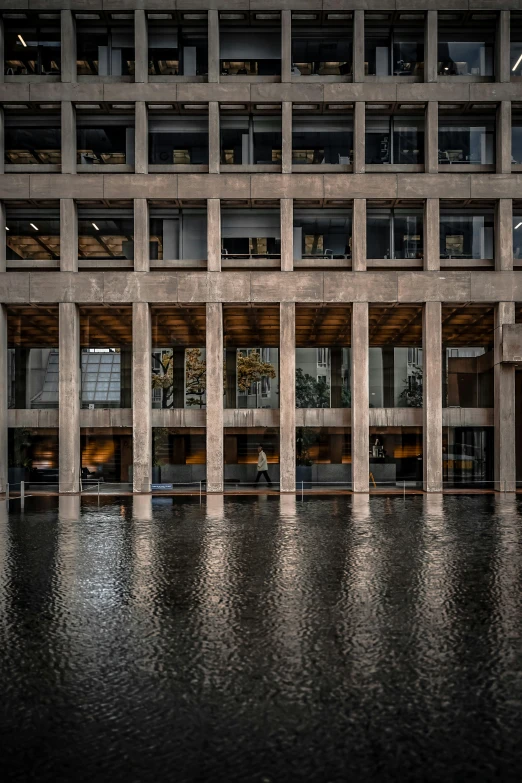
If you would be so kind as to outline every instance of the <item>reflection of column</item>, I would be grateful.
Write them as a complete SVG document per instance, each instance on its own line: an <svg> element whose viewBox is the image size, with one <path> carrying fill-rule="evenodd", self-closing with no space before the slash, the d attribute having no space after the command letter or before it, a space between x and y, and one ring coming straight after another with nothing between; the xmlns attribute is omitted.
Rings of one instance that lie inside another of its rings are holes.
<svg viewBox="0 0 522 783"><path fill-rule="evenodd" d="M423 479L425 492L442 492L442 347L441 302L430 301L425 303L423 314Z"/></svg>
<svg viewBox="0 0 522 783"><path fill-rule="evenodd" d="M144 10L138 9L134 11L135 35L135 76L134 81L137 83L144 83L148 82L148 41L147 18Z"/></svg>
<svg viewBox="0 0 522 783"><path fill-rule="evenodd" d="M206 410L207 492L222 492L224 468L223 463L223 327L222 304L217 302L211 302L206 304Z"/></svg>
<svg viewBox="0 0 522 783"><path fill-rule="evenodd" d="M236 385L237 383L237 348L227 348L225 353L226 357L226 409L233 409L237 407Z"/></svg>
<svg viewBox="0 0 522 783"><path fill-rule="evenodd" d="M79 489L79 480L81 464L80 455L80 390L81 380L80 357L80 327L78 306L73 303L59 303L59 484L61 493L77 493Z"/></svg>
<svg viewBox="0 0 522 783"><path fill-rule="evenodd" d="M438 101L428 101L425 113L425 169L426 173L438 173L438 151L439 147L438 132Z"/></svg>
<svg viewBox="0 0 522 783"><path fill-rule="evenodd" d="M515 302L499 302L495 309L494 352L494 412L495 430L494 451L495 473L495 488L500 491L514 491L516 487L515 423L515 366L502 363L502 329L504 324L515 324Z"/></svg>
<svg viewBox="0 0 522 783"><path fill-rule="evenodd" d="M0 304L0 376L3 380L0 384L0 493L5 492L8 478L8 398L7 375L8 352L7 343L7 309L5 305Z"/></svg>
<svg viewBox="0 0 522 783"><path fill-rule="evenodd" d="M76 29L75 18L72 11L68 9L61 11L61 82L77 82L77 65L76 42Z"/></svg>
<svg viewBox="0 0 522 783"><path fill-rule="evenodd" d="M294 254L293 243L293 199L284 198L280 200L280 220L281 242L281 271L293 271Z"/></svg>
<svg viewBox="0 0 522 783"><path fill-rule="evenodd" d="M292 102L288 101L282 101L282 174L288 174L292 172Z"/></svg>
<svg viewBox="0 0 522 783"><path fill-rule="evenodd" d="M208 12L208 83L219 83L220 65L220 51L219 28L219 18L217 9L210 9Z"/></svg>
<svg viewBox="0 0 522 783"><path fill-rule="evenodd" d="M209 198L207 201L207 269L211 272L217 272L221 271L221 223L220 198Z"/></svg>
<svg viewBox="0 0 522 783"><path fill-rule="evenodd" d="M364 10L358 9L353 11L353 82L364 82L365 63L364 40Z"/></svg>
<svg viewBox="0 0 522 783"><path fill-rule="evenodd" d="M143 521L152 521L153 517L152 510L152 495L134 495L132 501L132 512L133 518Z"/></svg>
<svg viewBox="0 0 522 783"><path fill-rule="evenodd" d="M76 203L74 199L66 198L60 198L60 271L74 272L78 271L78 227Z"/></svg>
<svg viewBox="0 0 522 783"><path fill-rule="evenodd" d="M152 466L151 391L151 319L149 303L135 302L133 306L132 349L132 407L133 429L133 492L150 492Z"/></svg>
<svg viewBox="0 0 522 783"><path fill-rule="evenodd" d="M220 124L219 103L216 101L210 101L208 105L209 115L208 121L209 145L209 174L220 174Z"/></svg>
<svg viewBox="0 0 522 783"><path fill-rule="evenodd" d="M283 9L281 12L281 82L284 83L291 82L292 50L291 23L291 9Z"/></svg>
<svg viewBox="0 0 522 783"><path fill-rule="evenodd" d="M79 521L80 517L80 495L75 495L71 496L59 496L59 507L58 516L60 521Z"/></svg>
<svg viewBox="0 0 522 783"><path fill-rule="evenodd" d="M433 82L437 81L438 46L437 33L437 10L426 11L425 21L424 52L424 82Z"/></svg>
<svg viewBox="0 0 522 783"><path fill-rule="evenodd" d="M295 492L295 442L296 438L295 417L295 304L291 302L280 302L280 488L281 492Z"/></svg>
<svg viewBox="0 0 522 783"><path fill-rule="evenodd" d="M342 408L342 363L343 347L335 346L330 349L331 385L331 393L330 408Z"/></svg>
<svg viewBox="0 0 522 783"><path fill-rule="evenodd" d="M369 438L368 355L368 302L353 302L352 307L352 348L351 353L352 369L352 479L354 492L368 492L369 470Z"/></svg>

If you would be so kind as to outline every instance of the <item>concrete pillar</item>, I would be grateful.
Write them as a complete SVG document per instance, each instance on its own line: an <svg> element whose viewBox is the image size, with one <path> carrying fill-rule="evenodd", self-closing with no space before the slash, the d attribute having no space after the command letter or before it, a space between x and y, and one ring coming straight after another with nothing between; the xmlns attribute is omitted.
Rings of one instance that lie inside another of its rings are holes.
<svg viewBox="0 0 522 783"><path fill-rule="evenodd" d="M221 271L221 214L220 199L212 198L207 199L207 271L217 272Z"/></svg>
<svg viewBox="0 0 522 783"><path fill-rule="evenodd" d="M66 302L59 304L59 489L61 493L78 493L80 486L79 482L81 466L80 441L80 405L81 383L80 332L79 307L74 303Z"/></svg>
<svg viewBox="0 0 522 783"><path fill-rule="evenodd" d="M7 247L6 236L7 232L5 231L6 221L6 217L5 202L0 202L0 269L0 273L6 272L6 255Z"/></svg>
<svg viewBox="0 0 522 783"><path fill-rule="evenodd" d="M494 416L495 428L494 451L495 475L495 488L500 492L515 491L516 487L515 413L515 365L502 364L502 328L504 324L515 324L515 302L499 302L495 308L494 353Z"/></svg>
<svg viewBox="0 0 522 783"><path fill-rule="evenodd" d="M435 271L440 269L440 214L439 199L433 198L429 198L425 200L424 221L424 269L427 271Z"/></svg>
<svg viewBox="0 0 522 783"><path fill-rule="evenodd" d="M218 83L220 75L220 46L219 23L219 12L215 9L208 10L208 83Z"/></svg>
<svg viewBox="0 0 522 783"><path fill-rule="evenodd" d="M76 25L75 18L71 10L61 10L61 81L67 83L77 82L77 52Z"/></svg>
<svg viewBox="0 0 522 783"><path fill-rule="evenodd" d="M146 13L143 9L138 9L133 13L135 14L134 23L135 53L135 82L140 83L148 83L148 27Z"/></svg>
<svg viewBox="0 0 522 783"><path fill-rule="evenodd" d="M62 198L60 201L60 271L74 272L78 272L78 224L77 209L75 200L70 198Z"/></svg>
<svg viewBox="0 0 522 783"><path fill-rule="evenodd" d="M437 10L430 10L426 12L425 23L424 65L424 82L437 82L438 49Z"/></svg>
<svg viewBox="0 0 522 783"><path fill-rule="evenodd" d="M291 302L280 302L280 309L280 466L280 492L294 492L296 487L296 443L295 408L295 304Z"/></svg>
<svg viewBox="0 0 522 783"><path fill-rule="evenodd" d="M357 272L362 271L366 271L367 265L367 233L366 210L366 199L354 199L353 206L352 237L352 270Z"/></svg>
<svg viewBox="0 0 522 783"><path fill-rule="evenodd" d="M216 100L208 103L209 109L209 174L220 174L220 123L219 104Z"/></svg>
<svg viewBox="0 0 522 783"><path fill-rule="evenodd" d="M287 174L292 173L292 102L284 101L282 103L282 173Z"/></svg>
<svg viewBox="0 0 522 783"><path fill-rule="evenodd" d="M211 302L206 304L206 429L207 493L223 492L224 463L223 422L223 325L222 304L218 302Z"/></svg>
<svg viewBox="0 0 522 783"><path fill-rule="evenodd" d="M442 467L442 335L441 302L435 301L429 301L425 303L423 314L423 487L426 492L441 492L443 476Z"/></svg>
<svg viewBox="0 0 522 783"><path fill-rule="evenodd" d="M4 174L5 170L5 124L4 111L2 106L0 106L0 174Z"/></svg>
<svg viewBox="0 0 522 783"><path fill-rule="evenodd" d="M148 174L148 114L146 102L138 100L135 104L135 173L140 174Z"/></svg>
<svg viewBox="0 0 522 783"><path fill-rule="evenodd" d="M150 255L149 232L149 215L148 202L146 198L134 199L134 272L146 272L150 271Z"/></svg>
<svg viewBox="0 0 522 783"><path fill-rule="evenodd" d="M132 351L132 406L133 428L133 492L150 492L152 472L152 443L151 410L152 405L151 378L152 351L151 344L151 317L149 304L145 302L133 302Z"/></svg>
<svg viewBox="0 0 522 783"><path fill-rule="evenodd" d="M365 102L357 101L354 106L354 124L353 147L353 173L365 173Z"/></svg>
<svg viewBox="0 0 522 783"><path fill-rule="evenodd" d="M365 74L365 57L364 34L364 10L358 9L353 11L353 82L363 82Z"/></svg>
<svg viewBox="0 0 522 783"><path fill-rule="evenodd" d="M7 331L7 309L4 304L0 304L0 377L5 380L0 384L0 493L6 492L6 485L8 481L8 385L6 380L8 372L8 354Z"/></svg>
<svg viewBox="0 0 522 783"><path fill-rule="evenodd" d="M291 9L283 9L281 12L281 82L286 83L291 82L292 52L291 23Z"/></svg>
<svg viewBox="0 0 522 783"><path fill-rule="evenodd" d="M496 118L496 173L507 174L511 173L512 142L511 113L511 101L502 101L498 104Z"/></svg>
<svg viewBox="0 0 522 783"><path fill-rule="evenodd" d="M62 174L76 174L77 154L76 119L75 114L75 109L71 101L62 101L61 106L61 170Z"/></svg>
<svg viewBox="0 0 522 783"><path fill-rule="evenodd" d="M354 492L368 492L369 482L369 349L368 320L369 306L367 302L353 302L352 307L352 344L351 348L352 406L352 482Z"/></svg>
<svg viewBox="0 0 522 783"><path fill-rule="evenodd" d="M293 264L294 260L293 255L293 199L285 198L280 200L280 220L281 242L281 271L293 271Z"/></svg>
<svg viewBox="0 0 522 783"><path fill-rule="evenodd" d="M425 114L425 171L432 174L438 172L438 101L428 101Z"/></svg>
<svg viewBox="0 0 522 783"><path fill-rule="evenodd" d="M497 82L510 82L511 75L510 70L510 11L506 10L501 10L498 16L496 42L495 50L496 54L495 65L495 78Z"/></svg>
<svg viewBox="0 0 522 783"><path fill-rule="evenodd" d="M513 271L513 220L512 199L499 199L496 204L495 223L495 269L498 271Z"/></svg>

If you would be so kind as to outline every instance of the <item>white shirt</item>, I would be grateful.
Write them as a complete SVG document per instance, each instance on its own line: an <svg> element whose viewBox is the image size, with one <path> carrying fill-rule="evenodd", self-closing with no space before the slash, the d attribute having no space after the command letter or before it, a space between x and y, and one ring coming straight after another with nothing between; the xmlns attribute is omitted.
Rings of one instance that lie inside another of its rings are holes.
<svg viewBox="0 0 522 783"><path fill-rule="evenodd" d="M267 460L265 452L263 450L258 454L258 458L257 469L259 472L266 471L268 466L267 465Z"/></svg>

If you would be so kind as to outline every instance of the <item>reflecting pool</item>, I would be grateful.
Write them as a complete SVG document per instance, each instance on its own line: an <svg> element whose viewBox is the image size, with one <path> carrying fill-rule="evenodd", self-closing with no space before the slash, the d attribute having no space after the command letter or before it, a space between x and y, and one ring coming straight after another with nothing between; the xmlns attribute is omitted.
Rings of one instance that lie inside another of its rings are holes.
<svg viewBox="0 0 522 783"><path fill-rule="evenodd" d="M522 700L522 501L515 497L481 496L295 498L291 496L209 497L201 504L181 498L82 498L28 498L22 512L17 501L0 505L0 666L3 767L10 781L258 781L264 783L283 781L519 781L522 758L520 719Z"/></svg>

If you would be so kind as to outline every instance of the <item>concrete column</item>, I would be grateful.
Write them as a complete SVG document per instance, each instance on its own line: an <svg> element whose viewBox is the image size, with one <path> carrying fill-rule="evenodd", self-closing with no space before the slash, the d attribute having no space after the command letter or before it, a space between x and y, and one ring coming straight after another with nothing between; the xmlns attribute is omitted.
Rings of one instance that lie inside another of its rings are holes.
<svg viewBox="0 0 522 783"><path fill-rule="evenodd" d="M496 124L496 173L507 174L511 173L512 142L511 113L511 101L501 101L497 107Z"/></svg>
<svg viewBox="0 0 522 783"><path fill-rule="evenodd" d="M367 265L367 233L366 210L366 199L354 199L353 206L352 237L352 270L357 272L362 271L366 271Z"/></svg>
<svg viewBox="0 0 522 783"><path fill-rule="evenodd" d="M223 325L222 304L217 302L211 302L206 304L206 427L207 493L223 492L224 460L223 427Z"/></svg>
<svg viewBox="0 0 522 783"><path fill-rule="evenodd" d="M80 486L79 481L81 466L80 441L80 405L81 381L80 331L79 308L74 302L59 303L59 488L61 493L78 493Z"/></svg>
<svg viewBox="0 0 522 783"><path fill-rule="evenodd" d="M435 301L429 301L425 303L423 314L423 487L426 492L441 492L443 476L442 469L442 335L441 302Z"/></svg>
<svg viewBox="0 0 522 783"><path fill-rule="evenodd" d="M134 23L135 53L135 82L140 83L148 83L148 28L147 19L145 11L141 9L137 9L134 13L135 14Z"/></svg>
<svg viewBox="0 0 522 783"><path fill-rule="evenodd" d="M62 174L76 174L77 154L76 120L75 113L75 109L71 101L61 101L61 152L62 156L61 165L61 170Z"/></svg>
<svg viewBox="0 0 522 783"><path fill-rule="evenodd" d="M77 82L77 50L76 27L75 17L70 9L61 11L61 81L68 83Z"/></svg>
<svg viewBox="0 0 522 783"><path fill-rule="evenodd" d="M280 492L294 492L296 488L296 448L295 403L295 304L291 302L280 302L280 309L280 449Z"/></svg>
<svg viewBox="0 0 522 783"><path fill-rule="evenodd" d="M352 481L354 492L368 492L369 482L369 349L368 320L369 306L367 302L353 302L352 307L352 344L351 348L352 406Z"/></svg>
<svg viewBox="0 0 522 783"><path fill-rule="evenodd" d="M353 173L365 173L365 102L357 101L354 106L354 124L353 147Z"/></svg>
<svg viewBox="0 0 522 783"><path fill-rule="evenodd" d="M152 351L151 344L151 317L149 304L145 302L133 302L132 388L133 446L133 492L150 492L152 472L152 443L151 410L152 403L151 380Z"/></svg>
<svg viewBox="0 0 522 783"><path fill-rule="evenodd" d="M512 199L499 199L496 206L495 221L495 267L496 271L513 271L513 220Z"/></svg>
<svg viewBox="0 0 522 783"><path fill-rule="evenodd" d="M495 428L494 451L495 473L495 488L500 492L515 491L516 487L515 413L515 365L502 364L502 328L504 324L515 324L515 302L499 302L495 309L494 352L494 414Z"/></svg>
<svg viewBox="0 0 522 783"><path fill-rule="evenodd" d="M0 377L5 380L0 384L0 493L6 492L6 485L8 481L8 386L6 381L8 372L8 354L7 331L7 309L4 304L0 304Z"/></svg>
<svg viewBox="0 0 522 783"><path fill-rule="evenodd" d="M220 75L220 46L219 23L219 11L211 8L208 12L208 83L218 83Z"/></svg>
<svg viewBox="0 0 522 783"><path fill-rule="evenodd" d="M70 198L62 198L60 201L60 271L74 272L78 272L78 222L76 202Z"/></svg>
<svg viewBox="0 0 522 783"><path fill-rule="evenodd" d="M0 106L0 174L3 174L5 170L5 164L4 160L5 156L5 123L4 112L3 107Z"/></svg>
<svg viewBox="0 0 522 783"><path fill-rule="evenodd" d="M425 171L432 174L438 172L438 101L428 101L426 108L425 117Z"/></svg>
<svg viewBox="0 0 522 783"><path fill-rule="evenodd" d="M280 220L281 242L281 271L293 271L294 260L293 253L293 199L285 198L280 200Z"/></svg>
<svg viewBox="0 0 522 783"><path fill-rule="evenodd" d="M353 82L363 82L365 74L364 27L364 10L359 9L353 11Z"/></svg>
<svg viewBox="0 0 522 783"><path fill-rule="evenodd" d="M140 174L148 174L148 114L146 102L138 100L135 104L135 173Z"/></svg>
<svg viewBox="0 0 522 783"><path fill-rule="evenodd" d="M220 121L219 104L216 100L208 103L209 109L209 174L220 174Z"/></svg>
<svg viewBox="0 0 522 783"><path fill-rule="evenodd" d="M435 271L440 269L440 216L439 199L433 198L429 198L425 200L424 221L424 269L427 271Z"/></svg>
<svg viewBox="0 0 522 783"><path fill-rule="evenodd" d="M283 9L281 12L281 82L286 83L291 82L292 52L291 23L291 9Z"/></svg>
<svg viewBox="0 0 522 783"><path fill-rule="evenodd" d="M0 273L6 272L6 255L7 247L6 236L7 232L5 231L6 221L6 215L5 202L0 202L0 269ZM7 377L5 376L0 376L1 377Z"/></svg>
<svg viewBox="0 0 522 783"><path fill-rule="evenodd" d="M510 72L510 11L506 10L500 10L498 18L497 27L496 44L495 49L496 53L495 70L495 78L497 82L510 82L511 75Z"/></svg>
<svg viewBox="0 0 522 783"><path fill-rule="evenodd" d="M134 272L146 272L150 271L150 255L149 232L149 212L147 199L143 198L134 199Z"/></svg>
<svg viewBox="0 0 522 783"><path fill-rule="evenodd" d="M221 212L220 199L215 198L207 199L207 271L217 272L221 271Z"/></svg>
<svg viewBox="0 0 522 783"><path fill-rule="evenodd" d="M284 101L282 103L282 173L287 174L292 173L292 102Z"/></svg>
<svg viewBox="0 0 522 783"><path fill-rule="evenodd" d="M437 82L438 47L437 16L437 10L430 10L426 12L425 23L424 65L424 82Z"/></svg>

